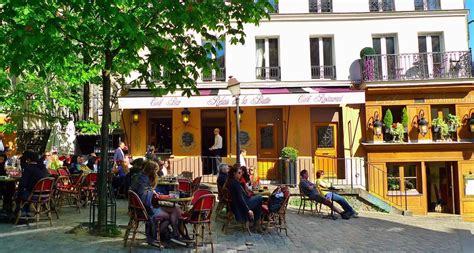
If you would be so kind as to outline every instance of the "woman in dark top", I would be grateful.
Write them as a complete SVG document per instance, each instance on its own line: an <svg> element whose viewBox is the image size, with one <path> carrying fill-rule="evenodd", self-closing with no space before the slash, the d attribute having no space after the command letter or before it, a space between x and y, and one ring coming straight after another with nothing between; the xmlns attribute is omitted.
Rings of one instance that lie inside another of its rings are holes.
<svg viewBox="0 0 474 253"><path fill-rule="evenodd" d="M23 172L19 182L18 189L18 195L16 211L19 211L19 205L21 200L27 200L34 187L39 180L43 178L48 177L49 174L44 164L40 163L39 155L32 151L24 151L22 158L24 158L26 163L22 168ZM25 212L29 211L28 205L25 205Z"/></svg>
<svg viewBox="0 0 474 253"><path fill-rule="evenodd" d="M239 165L234 165L228 172L227 180L225 184L224 188L227 189L231 199L231 209L234 214L237 221L241 222L245 222L254 220L254 227L256 231L260 233L262 232L261 224L260 220L261 216L262 196L256 196L248 197L245 191L240 182L242 175L242 171Z"/></svg>

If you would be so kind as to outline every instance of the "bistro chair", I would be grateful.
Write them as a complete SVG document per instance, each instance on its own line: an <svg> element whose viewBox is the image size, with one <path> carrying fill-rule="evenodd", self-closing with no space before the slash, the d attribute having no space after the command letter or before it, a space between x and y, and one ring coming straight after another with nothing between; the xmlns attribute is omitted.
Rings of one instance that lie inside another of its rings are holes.
<svg viewBox="0 0 474 253"><path fill-rule="evenodd" d="M198 176L200 177L196 177L192 182L191 187L191 195L193 195L199 188L202 178L202 176Z"/></svg>
<svg viewBox="0 0 474 253"><path fill-rule="evenodd" d="M287 208L290 196L290 192L288 186L284 186L280 188L284 195L283 200L280 207L276 211L272 212L269 211L269 207L268 204L266 204L262 205L263 214L264 216L264 220L267 220L265 228L268 229L274 227L278 229L278 232L281 232L281 230L285 230L286 237L287 236L288 236L287 232L286 213ZM278 189L279 188L275 189L272 195L276 193Z"/></svg>
<svg viewBox="0 0 474 253"><path fill-rule="evenodd" d="M83 176L79 174L72 183L69 177L61 176L57 178L56 185L58 192L58 199L57 210L61 209L65 197L70 205L71 203L71 198L75 204L75 205L80 214L81 200L81 196Z"/></svg>
<svg viewBox="0 0 474 253"><path fill-rule="evenodd" d="M85 197L85 199L86 203L90 202L91 203L94 201L97 193L96 191L96 187L97 183L98 175L97 173L89 173L84 179L84 181L82 187L81 186L82 193Z"/></svg>
<svg viewBox="0 0 474 253"><path fill-rule="evenodd" d="M315 207L315 211L317 212L318 215L320 213L321 205L320 205L318 210L318 203L314 200L310 199L309 197L305 195L300 185L299 187L298 185L299 189L300 203L297 214L301 214L300 213L301 210L303 215L305 210L306 210L306 206L307 202L309 202L309 206L312 214L314 214L313 207L313 203Z"/></svg>
<svg viewBox="0 0 474 253"><path fill-rule="evenodd" d="M53 177L57 178L59 176L59 172L56 170L52 169L48 169L48 174Z"/></svg>
<svg viewBox="0 0 474 253"><path fill-rule="evenodd" d="M251 234L249 226L249 222L244 222L239 224L236 220L231 208L232 200L230 196L230 193L226 190L224 190L223 197L224 195L224 200L226 204L227 214L226 213L226 218L223 225L222 230L226 235L227 233L228 228L233 227L241 226L244 232L246 231L250 236ZM236 221L236 224L232 224L233 221Z"/></svg>
<svg viewBox="0 0 474 253"><path fill-rule="evenodd" d="M200 189L196 191L193 195L193 197L191 201L191 204L194 205L201 196L208 194L213 194L212 191L204 189Z"/></svg>
<svg viewBox="0 0 474 253"><path fill-rule="evenodd" d="M69 176L69 172L67 168L66 167L62 167L58 169L58 172L60 176Z"/></svg>
<svg viewBox="0 0 474 253"><path fill-rule="evenodd" d="M29 226L29 220L36 219L36 223L37 229L39 226L40 213L46 213L49 220L50 226L52 226L51 209L51 200L53 189L55 179L51 177L47 177L39 180L35 185L27 200L21 200L19 206L19 211L16 218L15 224L18 224L19 220L22 219L26 220L26 221ZM26 216L22 216L22 210L26 205L30 205L33 209L34 213L32 217ZM42 208L46 208L43 211Z"/></svg>
<svg viewBox="0 0 474 253"><path fill-rule="evenodd" d="M148 223L150 218L141 200L137 194L130 189L128 192L128 209L129 221L124 237L124 246L125 248L130 237L130 232L132 232L132 236L131 240L130 247L131 248L135 241L136 235L140 222ZM162 219L158 218L154 218L157 223L157 240L161 248L162 245L161 243L160 232L160 227Z"/></svg>
<svg viewBox="0 0 474 253"><path fill-rule="evenodd" d="M192 181L191 183L190 179L184 178L179 178L178 181L178 189L180 193L180 195L190 197L188 196L192 196L191 192L192 186Z"/></svg>
<svg viewBox="0 0 474 253"><path fill-rule="evenodd" d="M219 184L218 186L218 204L216 208L216 213L215 218L216 222L219 218L221 218L225 220L225 214L222 213L227 204L227 202L226 202L223 194L224 194L222 187Z"/></svg>
<svg viewBox="0 0 474 253"><path fill-rule="evenodd" d="M206 192L202 191L190 210L184 214L181 219L186 224L191 224L193 227L193 239L195 240L194 245L195 251L197 252L198 243L200 238L202 245L209 244L211 245L211 251L214 252L213 242L212 237L211 220L212 213L215 203L215 195L211 194L203 194ZM207 227L207 235L206 237L205 229Z"/></svg>

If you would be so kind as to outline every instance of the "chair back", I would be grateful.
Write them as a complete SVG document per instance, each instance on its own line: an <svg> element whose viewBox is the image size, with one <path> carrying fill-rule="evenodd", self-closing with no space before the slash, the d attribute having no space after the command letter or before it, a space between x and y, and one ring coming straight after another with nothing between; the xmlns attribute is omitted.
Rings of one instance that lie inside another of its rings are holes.
<svg viewBox="0 0 474 253"><path fill-rule="evenodd" d="M212 213L215 203L216 198L215 195L211 194L207 194L200 196L195 203L190 211L191 215L190 221L193 222L197 223L204 222L210 222L211 220Z"/></svg>
<svg viewBox="0 0 474 253"><path fill-rule="evenodd" d="M144 206L140 198L134 191L130 190L128 192L128 202L129 214L130 218L134 219L137 221L148 221L149 217L145 207Z"/></svg>
<svg viewBox="0 0 474 253"><path fill-rule="evenodd" d="M52 169L48 169L48 174L51 176L55 177L59 176L59 172L56 170Z"/></svg>
<svg viewBox="0 0 474 253"><path fill-rule="evenodd" d="M82 183L84 179L84 176L81 174L77 175L76 175L73 181L73 187L77 187L81 186Z"/></svg>
<svg viewBox="0 0 474 253"><path fill-rule="evenodd" d="M193 195L193 199L192 197L191 204L193 204L194 205L201 196L208 194L213 194L212 191L204 189L201 189L197 190Z"/></svg>
<svg viewBox="0 0 474 253"><path fill-rule="evenodd" d="M198 176L200 177L196 177L193 181L191 185L191 192L192 194L197 191L200 185L202 178L202 176Z"/></svg>
<svg viewBox="0 0 474 253"><path fill-rule="evenodd" d="M193 172L189 171L182 171L181 174L181 176L185 178L192 179Z"/></svg>
<svg viewBox="0 0 474 253"><path fill-rule="evenodd" d="M55 179L51 177L47 177L39 180L35 185L29 197L29 202L44 202L42 203L49 201L52 193L52 191L54 184Z"/></svg>
<svg viewBox="0 0 474 253"><path fill-rule="evenodd" d="M70 186L71 185L70 178L67 176L59 176L56 181L56 187L59 189L66 188Z"/></svg>
<svg viewBox="0 0 474 253"><path fill-rule="evenodd" d="M178 179L178 190L181 192L186 193L190 195L191 195L191 181L189 179L185 178L182 178Z"/></svg>
<svg viewBox="0 0 474 253"><path fill-rule="evenodd" d="M84 184L88 186L94 186L97 182L98 178L98 174L96 173L91 173L87 175L84 180Z"/></svg>
<svg viewBox="0 0 474 253"><path fill-rule="evenodd" d="M285 213L287 208L287 206L289 202L290 196L290 192L288 186L281 186L281 191L282 191L284 195L284 199L278 211L280 213Z"/></svg>
<svg viewBox="0 0 474 253"><path fill-rule="evenodd" d="M58 172L60 176L69 176L69 172L66 167L62 167L58 169Z"/></svg>

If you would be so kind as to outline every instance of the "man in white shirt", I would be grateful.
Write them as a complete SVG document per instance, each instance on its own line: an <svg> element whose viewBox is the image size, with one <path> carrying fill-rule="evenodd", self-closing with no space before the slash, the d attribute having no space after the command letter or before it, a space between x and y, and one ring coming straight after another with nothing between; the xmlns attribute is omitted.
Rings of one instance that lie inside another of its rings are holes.
<svg viewBox="0 0 474 253"><path fill-rule="evenodd" d="M217 169L218 167L221 162L222 142L222 138L220 134L220 130L219 128L215 128L214 131L215 138L214 139L214 144L209 149L215 157L215 163L212 164L212 168L214 176L215 174L216 176L218 172Z"/></svg>

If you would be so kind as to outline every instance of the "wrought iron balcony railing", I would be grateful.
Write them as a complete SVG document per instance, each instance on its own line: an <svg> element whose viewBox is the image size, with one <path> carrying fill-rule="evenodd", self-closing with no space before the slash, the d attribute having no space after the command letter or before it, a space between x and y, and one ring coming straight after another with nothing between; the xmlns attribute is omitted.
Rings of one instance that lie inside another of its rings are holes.
<svg viewBox="0 0 474 253"><path fill-rule="evenodd" d="M311 75L312 79L328 79L335 80L336 78L336 66L311 66Z"/></svg>
<svg viewBox="0 0 474 253"><path fill-rule="evenodd" d="M362 74L363 80L368 82L373 81L391 81L414 80L445 79L450 79L471 78L471 53L468 51L457 51L455 52L440 52L422 53L400 54L374 55L364 57L361 62L362 68Z"/></svg>
<svg viewBox="0 0 474 253"><path fill-rule="evenodd" d="M424 11L437 10L441 10L441 7L440 0L415 0L415 10L418 11Z"/></svg>
<svg viewBox="0 0 474 253"><path fill-rule="evenodd" d="M332 12L332 0L309 0L309 12L312 13L317 13Z"/></svg>
<svg viewBox="0 0 474 253"><path fill-rule="evenodd" d="M202 80L203 82L220 81L225 81L226 77L226 75L225 68L221 68L218 70L213 70L212 73L207 74L203 73L202 74Z"/></svg>
<svg viewBox="0 0 474 253"><path fill-rule="evenodd" d="M395 11L395 0L369 0L369 6L370 12L389 11Z"/></svg>
<svg viewBox="0 0 474 253"><path fill-rule="evenodd" d="M280 80L280 68L279 66L277 67L256 67L256 79L263 80Z"/></svg>

